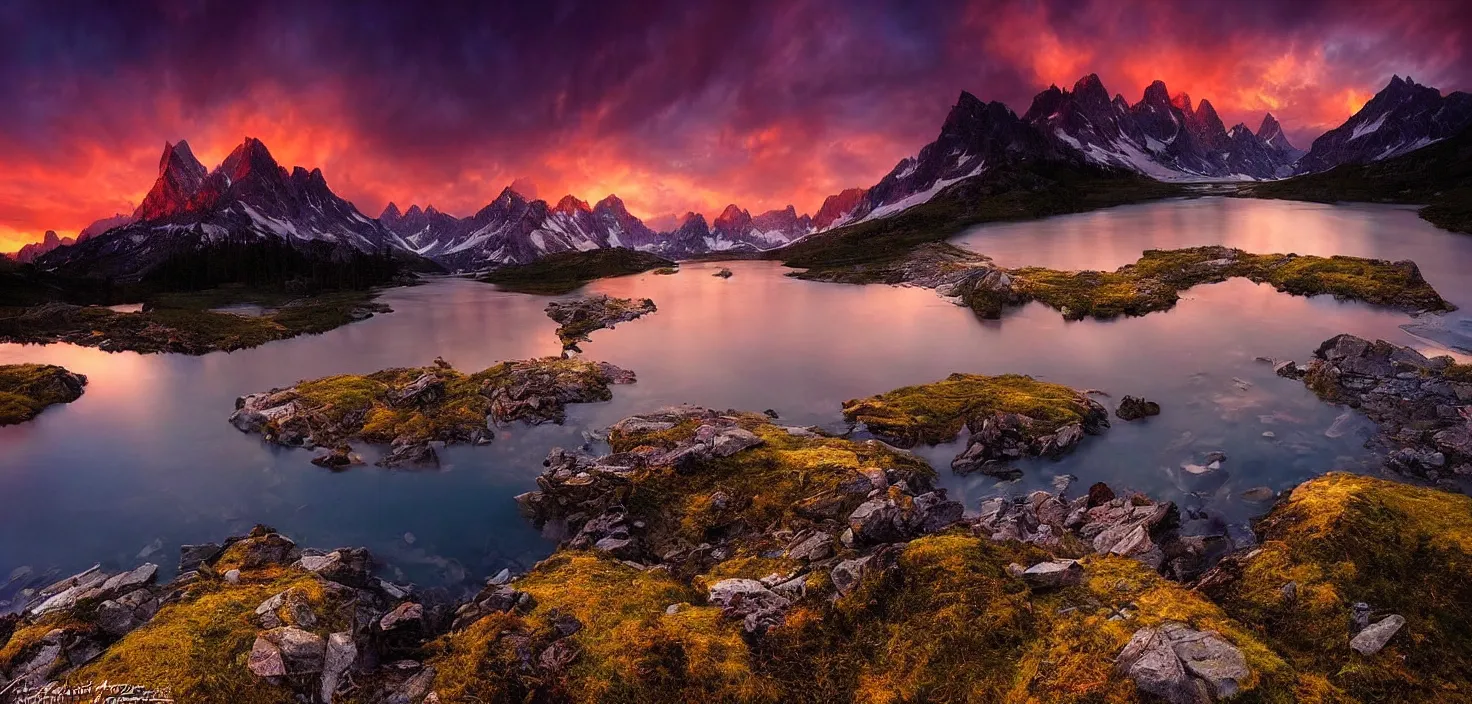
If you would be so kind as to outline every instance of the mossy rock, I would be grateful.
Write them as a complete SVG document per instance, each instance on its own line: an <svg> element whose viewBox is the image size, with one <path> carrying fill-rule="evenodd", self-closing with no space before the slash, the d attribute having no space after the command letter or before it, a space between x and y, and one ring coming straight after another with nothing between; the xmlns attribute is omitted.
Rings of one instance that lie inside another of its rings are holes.
<svg viewBox="0 0 1472 704"><path fill-rule="evenodd" d="M1219 282L1239 277L1274 286L1277 290L1296 295L1331 295L1338 298L1411 311L1442 311L1455 309L1424 280L1414 262L1397 262L1342 256L1325 257L1288 254L1253 254L1219 245L1171 250L1147 250L1138 261L1111 272L1089 271L1061 271L1035 267L1008 270L1012 278L1010 303L1036 300L1060 311L1068 319L1138 316L1175 307L1182 291L1197 285Z"/></svg>
<svg viewBox="0 0 1472 704"><path fill-rule="evenodd" d="M1334 473L1301 484L1260 522L1261 548L1221 564L1203 579L1201 589L1233 616L1252 627L1300 670L1322 678L1322 698L1361 701L1472 701L1472 572L1472 497L1368 477ZM1367 657L1349 649L1352 606L1361 601L1372 607L1372 622L1392 613L1402 615L1407 623L1380 652ZM1290 598L1283 587L1295 583L1297 592Z"/></svg>
<svg viewBox="0 0 1472 704"><path fill-rule="evenodd" d="M533 596L537 606L528 614L493 614L434 643L428 664L436 669L435 689L445 702L504 701L645 702L776 702L779 692L774 683L754 671L751 654L742 638L740 622L723 619L719 608L704 605L704 595L660 570L641 571L604 556L579 552L563 552L541 563L514 585ZM535 675L521 667L519 648L536 657L549 643L552 621L560 615L574 617L582 627L569 637L579 654L566 671L555 676ZM675 613L667 613L668 606L682 604Z"/></svg>
<svg viewBox="0 0 1472 704"><path fill-rule="evenodd" d="M352 600L327 589L323 579L299 569L275 565L258 570L243 571L238 585L209 579L189 585L179 599L163 606L151 620L109 647L101 656L68 677L73 681L127 683L155 690L168 690L176 701L239 702L245 704L283 704L296 701L290 689L267 684L251 673L247 666L251 648L261 628L254 620L254 610L267 598L290 589L318 614L318 622L308 629L325 639L332 632L350 630L353 616Z"/></svg>
<svg viewBox="0 0 1472 704"><path fill-rule="evenodd" d="M934 470L922 459L875 442L859 442L813 434L794 434L759 413L734 413L738 425L759 437L761 444L728 457L705 459L695 471L680 471L668 465L645 466L632 475L624 502L631 514L648 522L647 539L658 555L669 548L694 546L711 540L713 532L741 525L748 529L736 543L744 557L786 546L771 536L778 530L798 530L843 519L865 500L870 486L862 471L891 470L919 493L928 489L935 477ZM608 438L615 453L670 449L694 435L701 422L691 419L666 430L624 435L616 425ZM723 506L711 502L718 492L726 497Z"/></svg>
<svg viewBox="0 0 1472 704"><path fill-rule="evenodd" d="M905 387L864 399L849 400L843 404L843 413L848 422L863 422L875 435L901 447L943 443L954 439L962 427L996 413L1020 414L1039 422L1033 428L1038 435L1055 432L1062 426L1076 422L1088 426L1102 411L1081 392L1063 385L1040 381L1024 375L989 376L957 373L939 382Z"/></svg>
<svg viewBox="0 0 1472 704"><path fill-rule="evenodd" d="M687 701L738 702L1145 702L1134 683L1114 670L1114 660L1136 630L1172 620L1218 634L1241 650L1252 673L1233 702L1291 702L1299 684L1290 666L1255 635L1200 596L1124 557L1093 557L1086 560L1086 582L1051 593L1035 593L1006 571L1008 563L1047 560L1044 551L1017 543L998 543L955 532L921 538L901 547L887 568L872 570L854 592L834 601L831 586L814 579L808 595L789 608L782 623L759 638L742 638L740 620L723 617L718 608L704 604L705 593L657 569L642 571L594 553L563 552L540 564L513 586L532 594L537 604L528 614L493 614L436 642L429 663L438 671L435 688L445 702L502 701L642 702ZM525 657L535 658L555 639L554 622L571 615L582 627L570 636L579 656L556 676L520 666Z"/></svg>
<svg viewBox="0 0 1472 704"><path fill-rule="evenodd" d="M30 420L51 405L73 402L82 395L87 377L72 373L60 366L37 364L16 364L12 365L0 365L0 426L19 423Z"/></svg>

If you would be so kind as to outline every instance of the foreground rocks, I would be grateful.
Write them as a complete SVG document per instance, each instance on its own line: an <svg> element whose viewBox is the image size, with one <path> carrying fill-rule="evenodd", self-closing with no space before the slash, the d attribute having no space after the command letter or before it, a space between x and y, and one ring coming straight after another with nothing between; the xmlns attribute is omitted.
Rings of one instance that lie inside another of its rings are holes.
<svg viewBox="0 0 1472 704"><path fill-rule="evenodd" d="M614 327L616 323L631 321L657 310L653 301L647 298L638 300L610 297L605 294L564 301L558 301L547 304L545 311L550 318L559 324L557 334L565 350L577 350L577 343L589 341L589 334L596 330Z"/></svg>
<svg viewBox="0 0 1472 704"><path fill-rule="evenodd" d="M1228 552L1252 545L1252 540L1229 536L1229 526L1219 520L1194 520L1184 527L1179 509L1171 502L1156 503L1142 496L1117 497L1105 484L1096 484L1085 494L1069 500L1064 494L1036 491L1024 497L991 499L983 503L976 517L968 521L976 534L998 541L1012 540L1043 547L1059 554L1077 557L1089 554L1116 555L1132 558L1177 581L1190 581Z"/></svg>
<svg viewBox="0 0 1472 704"><path fill-rule="evenodd" d="M1288 254L1256 254L1219 246L1147 251L1137 262L1112 271L1063 271L1034 267L1007 269L994 265L989 258L943 243L929 243L916 247L901 260L881 271L852 272L828 271L812 278L841 282L907 284L933 289L943 297L972 309L980 318L998 319L1005 310L1036 300L1057 310L1068 320L1144 315L1173 308L1186 288L1240 277L1274 286L1277 290L1295 295L1328 295L1412 312L1453 310L1424 279L1414 262Z"/></svg>
<svg viewBox="0 0 1472 704"><path fill-rule="evenodd" d="M418 369L391 369L364 376L344 375L303 382L292 387L238 398L230 422L243 432L260 434L269 442L289 447L330 448L313 462L338 469L355 463L348 441L390 444L390 450L379 463L384 466L436 466L439 460L432 443L489 444L496 425L520 421L532 424L564 422L566 404L606 401L612 398L611 385L634 383L634 374L610 364L551 357L502 363L468 376L444 364Z"/></svg>
<svg viewBox="0 0 1472 704"><path fill-rule="evenodd" d="M852 423L862 423L875 436L901 447L949 442L965 427L969 432L966 448L952 461L952 469L960 474L1005 469L1005 463L1027 457L1059 457L1073 450L1088 435L1100 434L1110 426L1106 409L1079 390L1018 375L993 376L953 374L943 381L897 389L877 396L844 402L843 416Z"/></svg>
<svg viewBox="0 0 1472 704"><path fill-rule="evenodd" d="M1320 698L1353 701L1465 701L1472 664L1472 646L1466 638L1466 624L1472 621L1472 497L1364 476L1331 473L1300 485L1257 524L1261 545L1229 556L1199 580L1197 589L1239 621L1252 625L1285 660L1301 672L1322 673L1324 681L1307 690Z"/></svg>
<svg viewBox="0 0 1472 704"><path fill-rule="evenodd" d="M1461 701L1472 662L1464 625L1472 620L1472 498L1365 477L1331 474L1302 484L1260 522L1261 544L1242 544L1191 586L1175 581L1198 534L1170 506L1095 485L1080 497L1045 493L991 502L972 520L930 484L934 473L923 461L878 441L853 441L776 423L766 415L680 406L625 419L610 429L608 455L551 452L537 491L518 498L529 515L561 545L553 555L517 577L503 571L467 600L451 603L375 576L372 557L362 549L308 550L265 526L219 545L185 546L179 578L157 587L150 564L122 573L92 569L37 591L20 619L0 620L0 689L13 681L127 682L170 691L178 701L485 702L871 701L876 693L903 701L1173 702L1260 701Z"/></svg>
<svg viewBox="0 0 1472 704"><path fill-rule="evenodd" d="M210 552L189 545L180 561L192 566L166 585L155 584L156 566L148 563L132 571L110 574L95 568L40 590L6 641L0 638L0 685L37 687L51 681L128 683L155 691L169 691L176 701L423 701L424 691L415 696L404 686L415 677L426 683L434 674L419 661L425 642L448 626L446 608L432 605L411 588L375 578L373 558L362 548L324 552L299 549L292 540L261 525L248 535L230 539Z"/></svg>
<svg viewBox="0 0 1472 704"><path fill-rule="evenodd" d="M33 418L49 406L62 403L69 403L81 397L88 379L84 375L72 373L60 366L33 364L17 364L13 365L0 365L0 426L24 422Z"/></svg>
<svg viewBox="0 0 1472 704"><path fill-rule="evenodd" d="M1457 364L1449 357L1428 358L1414 349L1380 341L1372 342L1350 335L1339 335L1323 343L1305 366L1290 361L1277 366L1278 375L1301 380L1324 400L1349 405L1374 421L1379 429L1369 444L1386 455L1386 464L1392 469L1432 480L1472 475L1472 367Z"/></svg>

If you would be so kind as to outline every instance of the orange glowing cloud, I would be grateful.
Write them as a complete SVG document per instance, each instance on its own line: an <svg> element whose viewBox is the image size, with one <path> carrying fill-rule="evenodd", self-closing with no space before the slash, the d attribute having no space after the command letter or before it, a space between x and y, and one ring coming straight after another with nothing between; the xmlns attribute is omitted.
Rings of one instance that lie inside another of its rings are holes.
<svg viewBox="0 0 1472 704"><path fill-rule="evenodd" d="M561 14L545 4L493 0L473 6L332 0L302 6L272 3L132 4L82 0L83 5L53 12L43 2L1 16L0 88L11 100L0 121L0 251L12 251L50 229L69 237L95 219L131 210L152 184L163 142L187 139L202 162L214 166L247 135L262 139L282 164L321 168L333 190L373 216L390 200L470 215L519 178L553 202L566 192L591 202L616 192L637 216L664 219L691 210L712 216L731 202L755 212L790 205L811 213L829 193L873 183L932 138L961 89L1024 111L1038 90L1094 73L1133 103L1152 80L1213 103L1225 122L1257 126L1265 112L1274 112L1300 148L1353 113L1396 72L1449 91L1472 86L1472 5L1365 0L1350 11L1330 0L1157 3L1144 0L948 0L918 4L896 0L754 0L687 3L677 0L609 1Z"/></svg>

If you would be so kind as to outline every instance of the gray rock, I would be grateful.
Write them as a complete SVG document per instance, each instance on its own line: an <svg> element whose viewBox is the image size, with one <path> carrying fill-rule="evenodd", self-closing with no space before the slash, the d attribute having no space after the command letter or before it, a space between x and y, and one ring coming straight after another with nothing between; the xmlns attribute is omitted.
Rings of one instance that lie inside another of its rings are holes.
<svg viewBox="0 0 1472 704"><path fill-rule="evenodd" d="M753 433L740 427L724 430L713 439L713 454L718 457L728 457L744 450L762 445L764 441Z"/></svg>
<svg viewBox="0 0 1472 704"><path fill-rule="evenodd" d="M181 546L180 551L179 572L181 573L197 569L203 563L213 559L223 550L220 545L212 543L185 545Z"/></svg>
<svg viewBox="0 0 1472 704"><path fill-rule="evenodd" d="M1084 571L1081 564L1073 560L1059 560L1039 563L1025 570L1021 575L1025 582L1033 589L1052 589L1075 585L1082 582L1084 575Z"/></svg>
<svg viewBox="0 0 1472 704"><path fill-rule="evenodd" d="M280 627L259 634L253 645L248 662L249 670L259 677L267 678L316 674L323 671L326 645L320 636L292 627Z"/></svg>
<svg viewBox="0 0 1472 704"><path fill-rule="evenodd" d="M1166 622L1155 628L1144 628L1137 631L1117 659L1116 668L1132 679L1140 690L1160 697L1173 704L1197 704L1231 698L1239 691L1241 682L1250 677L1251 673L1240 650L1214 633L1194 630L1179 622Z"/></svg>
<svg viewBox="0 0 1472 704"><path fill-rule="evenodd" d="M1378 653L1396 634L1405 624L1405 619L1399 615L1391 615L1364 628L1352 637L1350 644L1351 648L1363 655L1368 656Z"/></svg>
<svg viewBox="0 0 1472 704"><path fill-rule="evenodd" d="M121 594L141 586L152 583L156 576L158 565L151 563L147 563L131 571L116 575L104 581L100 588L105 594Z"/></svg>
<svg viewBox="0 0 1472 704"><path fill-rule="evenodd" d="M424 612L422 604L407 602L400 605L382 617L379 621L379 626L382 631L389 631L403 627L418 626L422 621Z"/></svg>
<svg viewBox="0 0 1472 704"><path fill-rule="evenodd" d="M786 556L790 559L813 561L826 559L833 554L833 539L831 535L821 531L817 531L786 550Z"/></svg>
<svg viewBox="0 0 1472 704"><path fill-rule="evenodd" d="M320 692L321 700L326 704L331 704L342 677L357 659L357 648L350 632L331 633L327 641Z"/></svg>
<svg viewBox="0 0 1472 704"><path fill-rule="evenodd" d="M841 561L831 569L830 576L837 592L841 595L846 595L854 589L861 581L873 556L863 556L863 557Z"/></svg>
<svg viewBox="0 0 1472 704"><path fill-rule="evenodd" d="M849 528L852 532L854 545L874 544L899 540L902 536L900 521L901 514L900 509L891 498L884 497L867 501L855 509L848 519Z"/></svg>

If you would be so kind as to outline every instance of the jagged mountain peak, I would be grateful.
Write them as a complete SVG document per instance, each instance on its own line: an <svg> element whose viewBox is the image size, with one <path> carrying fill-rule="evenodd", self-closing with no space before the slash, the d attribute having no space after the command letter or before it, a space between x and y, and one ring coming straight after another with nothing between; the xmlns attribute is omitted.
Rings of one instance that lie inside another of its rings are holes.
<svg viewBox="0 0 1472 704"><path fill-rule="evenodd" d="M190 200L200 189L208 173L206 167L197 160L185 139L175 143L166 143L159 163L159 174L153 186L133 214L133 220L150 220L170 217L188 209Z"/></svg>
<svg viewBox="0 0 1472 704"><path fill-rule="evenodd" d="M1192 100L1188 93L1184 92L1179 92L1170 98L1170 103L1174 106L1181 110L1189 116L1194 113Z"/></svg>
<svg viewBox="0 0 1472 704"><path fill-rule="evenodd" d="M574 214L578 212L592 212L589 204L569 194L564 196L558 203L555 208L556 211L570 214Z"/></svg>
<svg viewBox="0 0 1472 704"><path fill-rule="evenodd" d="M403 213L399 209L397 205L392 201L390 201L381 213L379 217L380 220L391 219L395 220L403 217Z"/></svg>
<svg viewBox="0 0 1472 704"><path fill-rule="evenodd" d="M594 210L611 210L617 212L628 213L624 201L615 194L610 194L594 205Z"/></svg>
<svg viewBox="0 0 1472 704"><path fill-rule="evenodd" d="M1164 107L1173 105L1168 89L1163 81L1157 79L1150 84L1145 90L1141 102L1144 104Z"/></svg>

